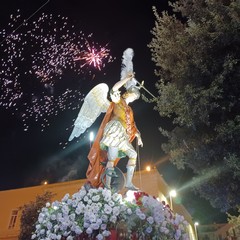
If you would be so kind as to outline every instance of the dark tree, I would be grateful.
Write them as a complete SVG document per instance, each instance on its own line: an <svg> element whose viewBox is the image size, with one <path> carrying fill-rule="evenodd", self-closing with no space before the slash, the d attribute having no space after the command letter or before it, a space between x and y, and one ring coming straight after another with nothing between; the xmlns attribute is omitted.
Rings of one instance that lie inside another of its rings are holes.
<svg viewBox="0 0 240 240"><path fill-rule="evenodd" d="M171 156L171 161L179 168L191 168L196 176L193 180L193 188L201 196L210 201L213 207L218 208L224 211L236 207L240 202L240 74L240 1L234 0L180 0L170 4L171 12L158 13L155 7L153 11L156 18L155 26L152 30L153 38L149 45L156 67L155 74L160 77L156 86L159 94L157 98L155 108L161 116L168 117L172 120L174 128L170 129L159 129L169 140L162 146L163 150Z"/></svg>
<svg viewBox="0 0 240 240"><path fill-rule="evenodd" d="M20 210L22 210L21 218L20 223L20 231L19 238L17 239L22 240L31 239L32 234L35 230L35 222L36 224L38 218L39 212L45 205L46 207L46 203L49 202L54 195L54 194L50 192L47 192L42 195L39 195L37 196L35 201L31 201L31 202L20 207Z"/></svg>

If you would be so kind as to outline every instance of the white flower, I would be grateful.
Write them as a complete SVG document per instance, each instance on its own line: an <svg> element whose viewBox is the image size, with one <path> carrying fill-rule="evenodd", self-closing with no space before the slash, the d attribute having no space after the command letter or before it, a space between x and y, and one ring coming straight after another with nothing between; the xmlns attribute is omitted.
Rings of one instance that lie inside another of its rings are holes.
<svg viewBox="0 0 240 240"><path fill-rule="evenodd" d="M70 210L68 206L69 205L63 205L62 210L63 214L68 215L68 214Z"/></svg>
<svg viewBox="0 0 240 240"><path fill-rule="evenodd" d="M38 220L39 223L42 223L44 218L43 217L39 215Z"/></svg>
<svg viewBox="0 0 240 240"><path fill-rule="evenodd" d="M92 204L92 211L95 215L96 214L98 213L100 209L96 204Z"/></svg>
<svg viewBox="0 0 240 240"><path fill-rule="evenodd" d="M116 223L117 219L117 217L113 215L114 216L111 216L109 220L111 221L109 222Z"/></svg>
<svg viewBox="0 0 240 240"><path fill-rule="evenodd" d="M74 221L75 220L75 216L76 216L73 212L69 217L70 220Z"/></svg>
<svg viewBox="0 0 240 240"><path fill-rule="evenodd" d="M158 224L162 223L165 219L165 216L163 214L157 213L154 215L154 219L157 224Z"/></svg>
<svg viewBox="0 0 240 240"><path fill-rule="evenodd" d="M92 197L92 201L94 202L98 202L100 200L100 196L98 195L96 195Z"/></svg>
<svg viewBox="0 0 240 240"><path fill-rule="evenodd" d="M178 229L177 230L174 237L175 237L176 240L180 239L181 235L181 231L182 230Z"/></svg>
<svg viewBox="0 0 240 240"><path fill-rule="evenodd" d="M77 206L78 202L77 200L72 200L72 206L75 207Z"/></svg>
<svg viewBox="0 0 240 240"><path fill-rule="evenodd" d="M147 217L146 216L144 213L141 213L139 216L140 219L143 220Z"/></svg>
<svg viewBox="0 0 240 240"><path fill-rule="evenodd" d="M140 208L138 207L136 210L136 214L139 215L142 213Z"/></svg>
<svg viewBox="0 0 240 240"><path fill-rule="evenodd" d="M108 219L107 215L103 215L102 214L101 219L103 222L107 222L108 220Z"/></svg>
<svg viewBox="0 0 240 240"><path fill-rule="evenodd" d="M84 196L83 200L86 202L88 202L89 199L88 196Z"/></svg>
<svg viewBox="0 0 240 240"><path fill-rule="evenodd" d="M59 225L55 224L57 225L53 225L55 226L53 227L55 232L60 228Z"/></svg>
<svg viewBox="0 0 240 240"><path fill-rule="evenodd" d="M148 216L150 217L147 217L147 220L149 224L153 224L154 222L154 220L152 216Z"/></svg>
<svg viewBox="0 0 240 240"><path fill-rule="evenodd" d="M106 237L111 235L111 232L110 231L104 230L102 233L103 236Z"/></svg>
<svg viewBox="0 0 240 240"><path fill-rule="evenodd" d="M67 199L67 204L70 205L72 204L72 199Z"/></svg>
<svg viewBox="0 0 240 240"><path fill-rule="evenodd" d="M107 226L106 224L101 224L101 229L104 230L108 227Z"/></svg>
<svg viewBox="0 0 240 240"><path fill-rule="evenodd" d="M37 223L36 228L38 231L41 227L41 225L39 224L38 225Z"/></svg>
<svg viewBox="0 0 240 240"><path fill-rule="evenodd" d="M78 236L79 235L83 232L81 228L78 226L76 226L75 228L75 232Z"/></svg>
<svg viewBox="0 0 240 240"><path fill-rule="evenodd" d="M63 234L64 237L67 237L70 233L71 232L65 231Z"/></svg>
<svg viewBox="0 0 240 240"><path fill-rule="evenodd" d="M113 207L112 211L114 215L118 216L120 213L120 207L116 206L114 207Z"/></svg>
<svg viewBox="0 0 240 240"><path fill-rule="evenodd" d="M89 221L92 222L96 222L97 220L97 216L91 213L89 215Z"/></svg>
<svg viewBox="0 0 240 240"><path fill-rule="evenodd" d="M111 199L111 191L110 190L105 188L106 189L103 189L102 193L104 197L104 201L109 202Z"/></svg>
<svg viewBox="0 0 240 240"><path fill-rule="evenodd" d="M115 204L111 199L108 203L110 207L113 207Z"/></svg>
<svg viewBox="0 0 240 240"><path fill-rule="evenodd" d="M132 211L129 207L127 210L127 214L131 215L132 213Z"/></svg>
<svg viewBox="0 0 240 240"><path fill-rule="evenodd" d="M146 231L147 233L151 233L152 231L152 227L150 226L148 227L147 227Z"/></svg>
<svg viewBox="0 0 240 240"><path fill-rule="evenodd" d="M102 219L97 219L97 222L96 223L100 225L102 224Z"/></svg>
<svg viewBox="0 0 240 240"><path fill-rule="evenodd" d="M86 228L87 228L91 225L87 222L84 222L84 223L83 227Z"/></svg>
<svg viewBox="0 0 240 240"><path fill-rule="evenodd" d="M53 213L50 217L50 219L54 221L55 220L57 219L56 215L54 214Z"/></svg>
<svg viewBox="0 0 240 240"><path fill-rule="evenodd" d="M63 213L59 212L57 214L57 219L62 218L62 214Z"/></svg>
<svg viewBox="0 0 240 240"><path fill-rule="evenodd" d="M66 194L65 195L62 199L62 202L66 202L68 199L70 195L68 193Z"/></svg>
<svg viewBox="0 0 240 240"><path fill-rule="evenodd" d="M96 237L98 240L103 240L104 238L104 236L103 235L99 233Z"/></svg>
<svg viewBox="0 0 240 240"><path fill-rule="evenodd" d="M81 197L81 198L85 196L87 193L84 187L82 187L79 192L79 197Z"/></svg>
<svg viewBox="0 0 240 240"><path fill-rule="evenodd" d="M99 224L95 223L94 223L90 225L92 226L90 227L94 230L100 229L98 228L100 227Z"/></svg>
<svg viewBox="0 0 240 240"><path fill-rule="evenodd" d="M33 234L31 237L31 239L35 239L37 237L36 234Z"/></svg>
<svg viewBox="0 0 240 240"><path fill-rule="evenodd" d="M82 211L81 208L77 207L75 211L76 214L79 215L83 212Z"/></svg>
<svg viewBox="0 0 240 240"><path fill-rule="evenodd" d="M122 195L117 193L114 193L112 196L112 200L116 202L120 202L121 204L122 200Z"/></svg>
<svg viewBox="0 0 240 240"><path fill-rule="evenodd" d="M50 239L57 239L57 235L53 233L50 234Z"/></svg>
<svg viewBox="0 0 240 240"><path fill-rule="evenodd" d="M98 202L97 205L100 209L102 207L102 203Z"/></svg>
<svg viewBox="0 0 240 240"><path fill-rule="evenodd" d="M110 195L106 195L105 197L104 195L104 201L109 202L111 200L111 196Z"/></svg>
<svg viewBox="0 0 240 240"><path fill-rule="evenodd" d="M90 235L91 233L92 235L93 229L90 227L89 227L86 229L86 233Z"/></svg>
<svg viewBox="0 0 240 240"><path fill-rule="evenodd" d="M50 230L52 227L52 223L50 222L47 223L47 228Z"/></svg>
<svg viewBox="0 0 240 240"><path fill-rule="evenodd" d="M107 204L105 204L104 207L104 212L107 214L111 214L112 210L112 207Z"/></svg>

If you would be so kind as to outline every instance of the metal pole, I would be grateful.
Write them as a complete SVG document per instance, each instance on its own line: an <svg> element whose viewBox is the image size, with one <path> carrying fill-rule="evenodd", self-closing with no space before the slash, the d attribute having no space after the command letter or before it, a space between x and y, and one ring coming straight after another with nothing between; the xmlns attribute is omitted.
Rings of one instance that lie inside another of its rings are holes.
<svg viewBox="0 0 240 240"><path fill-rule="evenodd" d="M197 229L198 223L194 223L195 232L196 238L196 240L198 240L198 233Z"/></svg>
<svg viewBox="0 0 240 240"><path fill-rule="evenodd" d="M173 209L172 197L170 193L170 207L172 211Z"/></svg>
<svg viewBox="0 0 240 240"><path fill-rule="evenodd" d="M170 206L173 211L173 199L172 198L176 196L177 192L176 194L176 190L172 189L174 190L172 190L169 192L170 202Z"/></svg>

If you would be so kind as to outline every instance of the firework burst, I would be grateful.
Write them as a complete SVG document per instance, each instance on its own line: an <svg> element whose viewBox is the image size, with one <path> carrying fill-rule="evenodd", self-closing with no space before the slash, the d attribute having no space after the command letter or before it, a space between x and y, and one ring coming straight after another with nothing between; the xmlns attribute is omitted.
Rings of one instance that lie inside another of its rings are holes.
<svg viewBox="0 0 240 240"><path fill-rule="evenodd" d="M92 47L86 40L87 44L87 50L82 51L79 55L79 56L74 59L76 61L84 62L81 64L81 68L87 65L92 66L98 69L98 70L102 70L100 69L105 66L104 61L104 60L108 58L109 54L109 49L108 49L105 47L100 47L99 51L95 46Z"/></svg>
<svg viewBox="0 0 240 240"><path fill-rule="evenodd" d="M43 13L39 18L29 24L21 17L19 9L16 14L11 14L8 26L0 32L0 85L0 107L12 110L12 113L21 117L25 130L28 130L30 121L38 122L42 129L49 125L49 117L57 115L61 111L78 108L84 97L80 91L79 86L72 89L70 85L71 81L62 83L68 74L76 76L91 76L95 70L102 70L105 66L105 64L114 61L106 46L102 46L93 43L92 38L93 34L85 35L84 33L75 31L75 26L70 24L67 17L48 15ZM21 25L21 29L15 27Z"/></svg>

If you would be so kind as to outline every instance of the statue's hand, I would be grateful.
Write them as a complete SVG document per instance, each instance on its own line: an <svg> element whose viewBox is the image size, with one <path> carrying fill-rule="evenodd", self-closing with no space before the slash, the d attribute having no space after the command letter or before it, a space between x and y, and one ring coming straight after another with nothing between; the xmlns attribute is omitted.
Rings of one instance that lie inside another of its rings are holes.
<svg viewBox="0 0 240 240"><path fill-rule="evenodd" d="M135 74L133 72L129 72L127 75L128 80L130 80L135 77L134 76Z"/></svg>
<svg viewBox="0 0 240 240"><path fill-rule="evenodd" d="M143 144L140 133L136 133L137 141L139 146L143 147Z"/></svg>
<svg viewBox="0 0 240 240"><path fill-rule="evenodd" d="M141 138L142 137L138 138L138 145L142 147L143 147L143 143Z"/></svg>

